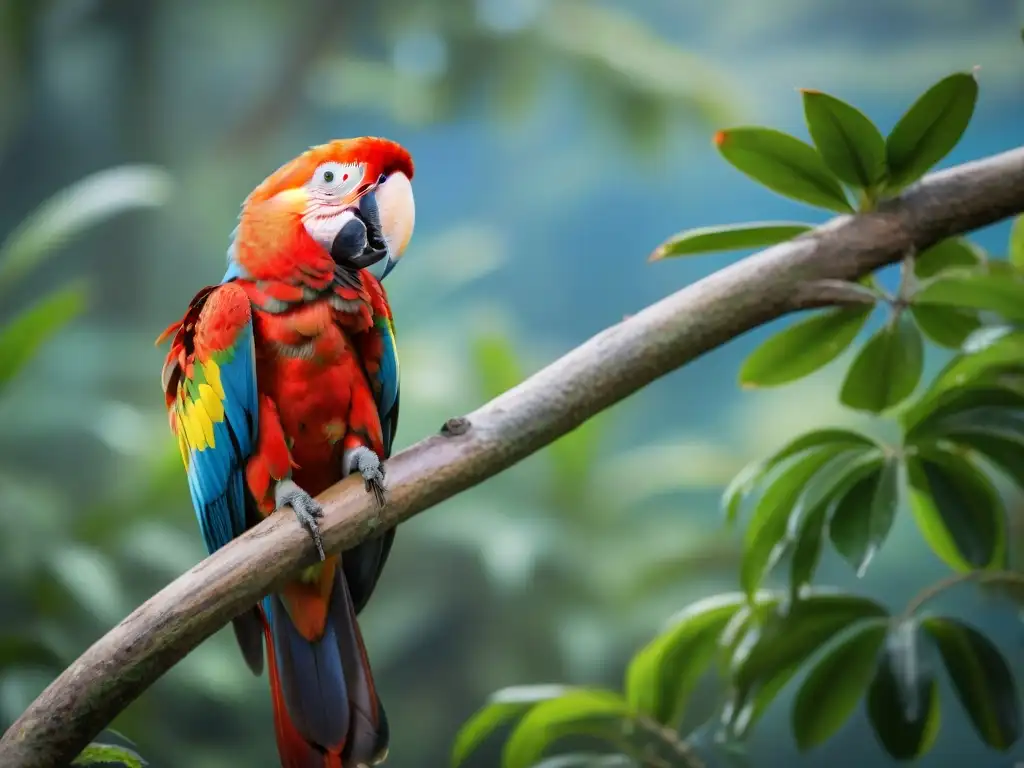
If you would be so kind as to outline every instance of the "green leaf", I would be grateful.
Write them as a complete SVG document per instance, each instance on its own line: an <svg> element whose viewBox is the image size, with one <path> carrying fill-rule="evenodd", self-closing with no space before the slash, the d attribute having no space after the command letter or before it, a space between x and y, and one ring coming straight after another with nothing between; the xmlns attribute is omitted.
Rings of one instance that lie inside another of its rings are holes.
<svg viewBox="0 0 1024 768"><path fill-rule="evenodd" d="M784 594L778 591L761 590L741 607L727 624L719 639L718 665L723 677L731 676L735 659L745 656L750 650L750 643L744 644L746 640L755 641L760 635L756 630L768 623L784 604ZM823 593L830 596L834 593L830 590L812 590L808 593L814 598Z"/></svg>
<svg viewBox="0 0 1024 768"><path fill-rule="evenodd" d="M1013 673L999 649L986 637L971 626L952 618L927 618L922 624L935 640L958 697L979 735L987 745L1003 752L1007 751L1021 738L1023 714Z"/></svg>
<svg viewBox="0 0 1024 768"><path fill-rule="evenodd" d="M85 284L76 282L49 294L16 316L0 328L0 393L4 389L49 339L83 311L87 300L87 290Z"/></svg>
<svg viewBox="0 0 1024 768"><path fill-rule="evenodd" d="M728 523L734 523L738 516L743 502L751 493L754 489L758 480L762 477L766 470L766 465L762 462L751 462L742 468L733 478L723 492L722 505Z"/></svg>
<svg viewBox="0 0 1024 768"><path fill-rule="evenodd" d="M561 685L534 685L532 686L519 686L503 689L492 694L487 704L462 725L455 738L452 754L452 767L457 768L499 727L517 717L522 715L538 703L557 698L575 690Z"/></svg>
<svg viewBox="0 0 1024 768"><path fill-rule="evenodd" d="M960 445L980 454L1024 490L1024 436L1013 439L982 431L974 432L966 431L948 435L948 438Z"/></svg>
<svg viewBox="0 0 1024 768"><path fill-rule="evenodd" d="M746 733L785 685L811 656L844 631L866 620L881 619L887 616L887 610L875 601L859 596L834 593L818 593L790 605L788 614L771 616L763 626L751 626L740 642L732 662L733 699L726 712L726 720L738 735Z"/></svg>
<svg viewBox="0 0 1024 768"><path fill-rule="evenodd" d="M924 352L921 334L909 316L902 314L888 323L868 340L851 363L841 389L840 401L851 408L879 413L895 406L911 395L919 382L923 371Z"/></svg>
<svg viewBox="0 0 1024 768"><path fill-rule="evenodd" d="M854 711L865 693L887 630L885 621L872 621L859 627L842 642L824 656L812 669L797 694L792 712L791 723L798 748L804 752L825 742L836 734Z"/></svg>
<svg viewBox="0 0 1024 768"><path fill-rule="evenodd" d="M88 745L74 760L72 766L95 768L145 768L148 764L142 757L132 750L121 746L94 742Z"/></svg>
<svg viewBox="0 0 1024 768"><path fill-rule="evenodd" d="M887 186L894 190L906 186L919 178L940 161L956 146L967 127L973 114L978 93L978 85L972 73L957 73L941 80L926 91L899 120L886 140L887 161L890 174Z"/></svg>
<svg viewBox="0 0 1024 768"><path fill-rule="evenodd" d="M812 225L795 222L752 222L740 224L697 228L686 230L674 236L657 248L650 257L650 261L673 257L756 248L768 247L788 240L812 229Z"/></svg>
<svg viewBox="0 0 1024 768"><path fill-rule="evenodd" d="M957 387L975 386L993 384L999 387L1001 374L1024 372L1024 334L1016 331L1007 333L982 346L981 341L989 330L995 331L995 327L983 327L965 341L963 353L944 368L935 381L932 388L939 392Z"/></svg>
<svg viewBox="0 0 1024 768"><path fill-rule="evenodd" d="M979 270L984 273L995 276L1013 280L1020 280L1024 276L1021 271L1007 260L1001 258L987 257L984 266Z"/></svg>
<svg viewBox="0 0 1024 768"><path fill-rule="evenodd" d="M503 768L531 768L557 740L570 735L618 735L622 733L625 725L632 720L633 713L626 701L617 694L608 691L577 689L558 698L537 704L521 720L505 744L502 761Z"/></svg>
<svg viewBox="0 0 1024 768"><path fill-rule="evenodd" d="M836 498L831 513L829 524L830 539L837 550L853 567L858 577L862 577L868 565L888 535L895 517L898 501L899 459L890 456L887 460L865 465L861 471Z"/></svg>
<svg viewBox="0 0 1024 768"><path fill-rule="evenodd" d="M1016 326L1009 324L991 324L983 327L973 334L965 343L963 354L974 354L985 350L999 342L1013 335L1016 330Z"/></svg>
<svg viewBox="0 0 1024 768"><path fill-rule="evenodd" d="M933 745L939 729L940 713L937 684L932 673L921 664L919 648L920 643L918 626L913 620L899 624L887 637L868 691L867 706L869 720L881 744L892 757L898 760L914 760L929 751Z"/></svg>
<svg viewBox="0 0 1024 768"><path fill-rule="evenodd" d="M40 206L11 233L0 249L0 290L41 262L46 255L92 226L123 212L136 209L159 207L169 198L173 184L170 175L163 169L147 165L123 165L90 175L59 192Z"/></svg>
<svg viewBox="0 0 1024 768"><path fill-rule="evenodd" d="M959 349L970 335L981 326L981 321L974 311L954 307L914 304L910 306L910 311L918 327L925 336L938 345L952 349Z"/></svg>
<svg viewBox="0 0 1024 768"><path fill-rule="evenodd" d="M866 435L858 431L845 428L822 428L804 433L793 439L772 455L769 460L769 468L776 466L785 460L812 449L827 446L835 447L872 449L879 448L879 444Z"/></svg>
<svg viewBox="0 0 1024 768"><path fill-rule="evenodd" d="M828 168L821 156L813 147L783 132L761 127L743 127L718 132L715 136L715 143L720 153L729 163L754 180L779 194L819 207L850 214L853 210L839 182Z"/></svg>
<svg viewBox="0 0 1024 768"><path fill-rule="evenodd" d="M936 447L919 447L918 455L907 459L911 511L922 535L936 554L951 567L962 572L980 568L1000 568L1006 557L1005 511L1000 497L986 476L964 457Z"/></svg>
<svg viewBox="0 0 1024 768"><path fill-rule="evenodd" d="M472 344L472 354L482 395L486 398L492 399L519 384L525 377L513 344L503 335L496 333L485 333L475 337Z"/></svg>
<svg viewBox="0 0 1024 768"><path fill-rule="evenodd" d="M1024 270L1024 215L1018 215L1013 221L1011 228L1008 251L1008 257L1009 261L1015 268Z"/></svg>
<svg viewBox="0 0 1024 768"><path fill-rule="evenodd" d="M965 373L961 369L966 365L979 369L1002 368L1011 369L1024 367L1020 353L1024 348L1024 334L1014 325L986 325L976 331L964 342L963 353L954 372L956 374ZM947 379L952 378L944 372L943 377ZM958 377L962 383L963 378Z"/></svg>
<svg viewBox="0 0 1024 768"><path fill-rule="evenodd" d="M828 167L841 180L855 187L868 190L882 180L886 174L886 151L885 140L872 121L856 108L830 95L814 90L803 90L802 94L806 123L814 143Z"/></svg>
<svg viewBox="0 0 1024 768"><path fill-rule="evenodd" d="M802 378L821 368L839 356L855 339L872 311L872 306L821 311L796 322L763 342L742 364L739 376L741 386L745 388L776 386Z"/></svg>
<svg viewBox="0 0 1024 768"><path fill-rule="evenodd" d="M991 274L961 274L941 275L925 284L910 297L913 305L936 305L969 309L991 311L1013 321L1024 321L1024 281Z"/></svg>
<svg viewBox="0 0 1024 768"><path fill-rule="evenodd" d="M977 268L984 261L979 252L979 249L963 237L953 237L940 241L922 252L914 260L914 273L921 280L929 279L940 273L948 270Z"/></svg>
<svg viewBox="0 0 1024 768"><path fill-rule="evenodd" d="M827 518L828 503L820 503L802 519L796 538L790 564L790 590L793 595L797 595L804 585L811 583L820 560Z"/></svg>
<svg viewBox="0 0 1024 768"><path fill-rule="evenodd" d="M677 725L683 714L688 698L702 675L713 660L722 631L746 600L746 596L738 593L716 595L692 604L670 621L669 627L635 655L628 666L625 683L625 694L630 707L667 726Z"/></svg>
<svg viewBox="0 0 1024 768"><path fill-rule="evenodd" d="M523 714L530 708L531 704L509 704L489 704L474 714L458 731L453 748L453 752L451 765L456 768L465 762L468 757L483 743L490 734L502 725Z"/></svg>
<svg viewBox="0 0 1024 768"><path fill-rule="evenodd" d="M752 516L744 537L743 555L740 578L741 586L748 595L752 595L759 587L766 572L784 551L786 543L784 539L787 532L790 516L809 482L827 463L849 447L840 444L830 444L812 451L797 459L774 479L765 490Z"/></svg>
<svg viewBox="0 0 1024 768"><path fill-rule="evenodd" d="M790 441L766 460L748 464L735 476L723 494L723 504L729 523L735 519L744 500L753 490L756 484L764 475L784 461L806 451L828 445L839 447L852 448L860 446L867 448L877 447L876 443L870 438L854 430L838 428L825 428L804 433Z"/></svg>
<svg viewBox="0 0 1024 768"><path fill-rule="evenodd" d="M957 440L959 435L977 433L991 435L1018 442L1024 439L1024 407L1003 403L994 398L990 405L974 405L958 410L942 410L913 432L915 441L920 440L922 435Z"/></svg>
<svg viewBox="0 0 1024 768"><path fill-rule="evenodd" d="M807 484L787 523L787 536L791 549L790 576L790 599L798 599L801 588L811 580L820 560L822 542L826 525L836 505L859 478L878 471L884 460L880 448L868 449L859 446L853 449L848 448L831 459Z"/></svg>
<svg viewBox="0 0 1024 768"><path fill-rule="evenodd" d="M939 376L942 386L937 382L922 400L906 413L903 420L907 442L916 443L945 433L947 420L973 409L982 407L1019 409L1024 407L1024 394L985 380L983 369L971 370L962 368L958 371L948 370ZM977 356L963 356L962 362ZM978 353L979 357L986 353Z"/></svg>

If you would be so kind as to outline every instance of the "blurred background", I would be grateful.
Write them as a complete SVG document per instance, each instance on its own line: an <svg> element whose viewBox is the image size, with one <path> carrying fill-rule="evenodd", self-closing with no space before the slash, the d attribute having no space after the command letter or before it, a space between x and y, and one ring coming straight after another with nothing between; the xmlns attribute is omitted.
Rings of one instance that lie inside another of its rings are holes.
<svg viewBox="0 0 1024 768"><path fill-rule="evenodd" d="M6 727L57 673L132 608L205 556L157 383L164 353L152 341L201 287L222 277L227 240L244 195L268 173L309 146L336 137L376 133L405 143L416 159L417 231L401 267L388 280L403 360L403 401L397 448L411 444L628 314L743 254L648 264L645 258L663 239L686 227L773 218L821 221L824 215L766 192L721 161L709 140L714 128L762 123L806 137L797 87L822 89L859 105L886 131L924 88L951 71L980 66L981 93L975 120L945 166L1011 148L1024 139L1024 7L1010 0L721 0L709 4L668 0L391 0L385 4L333 0L1 0L0 10L0 281L0 726ZM456 728L498 687L546 681L619 687L626 659L688 601L736 586L736 533L725 530L717 507L721 488L740 467L802 431L823 424L859 424L882 436L892 429L842 410L835 395L846 357L807 381L781 390L741 393L734 384L739 362L773 327L750 334L667 377L521 465L402 526L387 571L361 623L392 726L394 768L445 766ZM155 767L277 766L265 678L251 677L226 629L181 662L113 723ZM944 572L905 517L861 583L843 563L826 560L823 581L868 592L894 607ZM754 735L752 765L886 764L861 714L825 747L800 759L788 731L792 684ZM946 685L941 736L925 765L1005 766L1024 752L997 756L980 746ZM967 594L951 602L995 637L1023 671L1019 624ZM691 725L713 713L721 692L707 680ZM1008 236L1005 224L977 234L976 242L1000 254ZM473 767L498 766L500 738L474 756ZM932 371L944 357L930 349Z"/></svg>

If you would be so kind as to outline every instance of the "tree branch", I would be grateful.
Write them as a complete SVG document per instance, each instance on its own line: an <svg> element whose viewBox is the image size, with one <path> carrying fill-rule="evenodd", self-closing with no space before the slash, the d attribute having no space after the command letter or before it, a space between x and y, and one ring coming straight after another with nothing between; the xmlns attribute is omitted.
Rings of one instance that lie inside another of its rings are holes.
<svg viewBox="0 0 1024 768"><path fill-rule="evenodd" d="M392 526L504 470L645 385L755 327L790 312L816 303L808 293L819 281L854 280L882 266L898 261L912 246L920 250L941 239L981 227L1024 210L1024 147L929 176L898 199L883 203L874 213L840 217L809 233L751 256L683 289L602 332L509 391L464 418L450 420L441 431L393 457L388 464L389 502L380 514L359 480L345 480L320 496L326 513L321 525L325 548L333 553L356 544L378 527ZM86 651L44 691L0 739L0 765L9 768L54 766L67 763L119 712L194 647L315 558L313 544L290 513L275 514L165 587Z"/></svg>

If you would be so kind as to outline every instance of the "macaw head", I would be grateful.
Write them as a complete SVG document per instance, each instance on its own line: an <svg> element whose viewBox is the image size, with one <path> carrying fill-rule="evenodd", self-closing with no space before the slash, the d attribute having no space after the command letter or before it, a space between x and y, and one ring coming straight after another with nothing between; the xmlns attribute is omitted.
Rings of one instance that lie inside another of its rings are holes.
<svg viewBox="0 0 1024 768"><path fill-rule="evenodd" d="M409 152L396 142L374 136L336 140L311 148L273 173L250 194L243 205L239 223L229 254L229 268L224 280L244 276L256 279L287 279L290 273L311 271L315 263L322 265L328 253L336 265L351 270L367 269L381 280L396 266L410 240L414 228L415 210L412 188L413 164Z"/></svg>

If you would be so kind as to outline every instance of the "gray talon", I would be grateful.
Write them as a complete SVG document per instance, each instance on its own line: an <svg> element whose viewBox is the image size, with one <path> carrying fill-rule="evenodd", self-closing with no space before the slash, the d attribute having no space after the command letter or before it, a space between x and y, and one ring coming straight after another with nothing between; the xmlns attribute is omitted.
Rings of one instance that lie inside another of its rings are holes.
<svg viewBox="0 0 1024 768"><path fill-rule="evenodd" d="M289 479L278 482L275 491L275 500L276 508L280 509L285 506L291 506L300 524L309 531L315 545L321 561L325 560L325 556L318 521L323 515L323 510L319 503L309 494Z"/></svg>
<svg viewBox="0 0 1024 768"><path fill-rule="evenodd" d="M385 503L384 469L378 456L370 449L360 446L347 453L344 462L344 475L347 476L357 470L364 480L367 491L373 493L379 506L383 507Z"/></svg>

